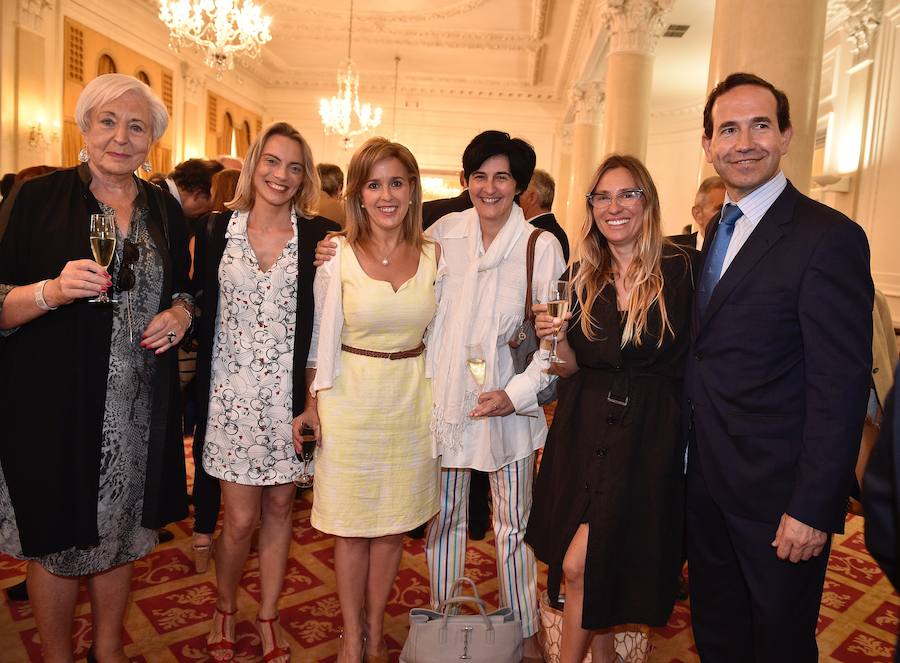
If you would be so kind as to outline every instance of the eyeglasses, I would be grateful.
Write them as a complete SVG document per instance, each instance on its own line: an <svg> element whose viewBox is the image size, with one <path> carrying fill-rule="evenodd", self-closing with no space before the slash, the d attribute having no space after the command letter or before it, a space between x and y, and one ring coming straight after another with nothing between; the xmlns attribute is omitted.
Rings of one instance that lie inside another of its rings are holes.
<svg viewBox="0 0 900 663"><path fill-rule="evenodd" d="M613 194L609 192L594 192L586 195L587 199L594 209L606 209L611 205L614 199L623 207L629 208L633 207L644 194L643 189L626 189Z"/></svg>
<svg viewBox="0 0 900 663"><path fill-rule="evenodd" d="M132 266L135 263L139 256L138 244L129 239L126 239L123 246L123 253L122 262L120 266L116 286L116 291L121 292L127 291L131 289L135 286L135 277Z"/></svg>

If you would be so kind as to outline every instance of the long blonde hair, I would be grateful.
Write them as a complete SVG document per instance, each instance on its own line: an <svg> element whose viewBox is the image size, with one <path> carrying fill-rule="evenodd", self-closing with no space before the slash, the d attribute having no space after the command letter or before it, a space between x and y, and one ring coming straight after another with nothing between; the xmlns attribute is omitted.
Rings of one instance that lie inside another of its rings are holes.
<svg viewBox="0 0 900 663"><path fill-rule="evenodd" d="M268 126L258 135L249 148L236 188L234 199L225 204L228 209L243 211L249 211L253 206L256 194L253 184L253 176L266 143L271 136L284 136L297 142L301 149L303 178L300 186L294 198L294 209L298 215L310 218L316 215L318 205L319 187L319 178L309 144L293 126L284 122L278 122Z"/></svg>
<svg viewBox="0 0 900 663"><path fill-rule="evenodd" d="M348 169L347 182L344 194L345 219L344 232L349 243L358 245L367 242L371 236L371 228L368 216L362 205L362 191L369 178L369 173L376 163L385 159L395 158L401 162L407 171L410 182L410 204L401 229L401 240L420 250L425 242L422 232L422 208L421 179L417 161L407 147L380 137L368 139L352 156Z"/></svg>
<svg viewBox="0 0 900 663"><path fill-rule="evenodd" d="M588 193L593 192L603 176L613 169L624 168L632 175L637 187L643 190L643 213L640 220L641 227L634 256L627 272L620 277L632 284L627 306L627 313L621 340L621 348L631 342L639 346L646 334L657 332L648 328L648 314L653 305L657 303L662 322L657 347L661 346L666 331L674 333L668 318L664 293L664 279L661 268L662 249L665 241L661 228L659 198L651 176L641 161L632 156L613 154L606 157L594 174ZM572 257L572 263L579 265L571 284L580 309L580 325L585 336L591 340L597 340L597 324L591 315L592 308L602 289L608 284L614 285L615 264L607 241L596 225L590 200L586 200L586 213Z"/></svg>

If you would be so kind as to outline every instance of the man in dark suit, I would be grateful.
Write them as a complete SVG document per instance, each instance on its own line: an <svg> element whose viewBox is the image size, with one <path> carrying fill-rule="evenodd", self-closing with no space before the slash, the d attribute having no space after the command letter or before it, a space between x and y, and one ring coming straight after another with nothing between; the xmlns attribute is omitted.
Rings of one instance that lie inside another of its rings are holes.
<svg viewBox="0 0 900 663"><path fill-rule="evenodd" d="M709 176L702 181L695 195L695 200L691 211L697 231L690 232L690 226L685 227L685 234L670 236L671 240L678 245L699 250L702 249L706 229L713 220L719 217L725 198L725 186L721 178L717 176Z"/></svg>
<svg viewBox="0 0 900 663"><path fill-rule="evenodd" d="M450 213L463 211L472 207L473 205L467 188L467 184L462 171L460 171L460 183L463 188L460 194L454 197L450 198L427 201L423 202L423 230L427 229L442 217Z"/></svg>
<svg viewBox="0 0 900 663"><path fill-rule="evenodd" d="M711 225L703 250L685 380L689 420L687 471L687 518L692 620L697 647L703 662L815 663L818 659L815 632L832 532L842 531L865 414L870 382L873 290L866 237L861 228L841 214L802 195L785 178L779 166L792 138L787 96L769 83L751 74L732 74L710 92L704 112L703 149L725 184L728 196L719 221Z"/></svg>
<svg viewBox="0 0 900 663"><path fill-rule="evenodd" d="M552 177L544 170L536 169L527 188L519 197L519 204L527 221L535 227L545 230L553 234L561 244L564 258L567 263L569 259L569 245L567 235L558 222L551 210L555 194L555 183Z"/></svg>

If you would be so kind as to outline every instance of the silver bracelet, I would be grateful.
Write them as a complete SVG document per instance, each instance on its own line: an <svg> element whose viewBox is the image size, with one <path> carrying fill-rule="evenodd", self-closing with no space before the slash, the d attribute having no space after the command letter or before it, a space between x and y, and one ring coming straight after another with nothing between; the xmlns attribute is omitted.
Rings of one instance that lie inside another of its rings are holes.
<svg viewBox="0 0 900 663"><path fill-rule="evenodd" d="M35 284L34 293L34 300L39 309L46 311L56 310L58 307L53 307L48 305L44 297L43 291L48 280L46 279Z"/></svg>
<svg viewBox="0 0 900 663"><path fill-rule="evenodd" d="M178 302L184 302L184 299L179 298L172 302L173 307L177 307L182 309L188 316L188 323L185 329L185 334L191 328L193 321L193 314L192 312L185 303L175 303Z"/></svg>

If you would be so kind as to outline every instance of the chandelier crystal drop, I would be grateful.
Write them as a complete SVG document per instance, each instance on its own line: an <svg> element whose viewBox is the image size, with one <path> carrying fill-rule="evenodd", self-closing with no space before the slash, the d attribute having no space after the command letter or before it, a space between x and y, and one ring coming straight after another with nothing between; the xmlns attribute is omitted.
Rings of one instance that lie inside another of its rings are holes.
<svg viewBox="0 0 900 663"><path fill-rule="evenodd" d="M169 29L170 36L169 45L177 53L181 47L191 46L204 56L205 64L216 72L217 79L221 79L224 72L233 69L235 56L253 59L259 56L261 47L271 40L270 28L271 18L262 14L261 8L249 0L160 0L159 17Z"/></svg>
<svg viewBox="0 0 900 663"><path fill-rule="evenodd" d="M359 74L355 69L351 58L352 50L353 0L350 1L350 25L348 35L348 49L347 58L337 75L338 93L329 99L321 99L319 113L326 135L342 135L345 149L353 148L354 137L372 130L381 124L382 109L360 101L358 93L359 83Z"/></svg>

